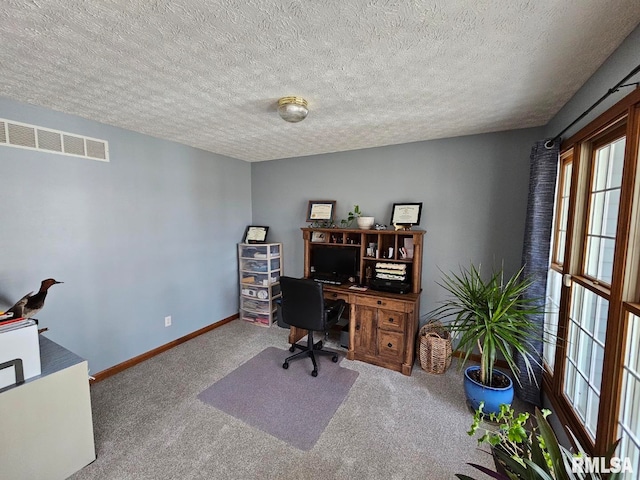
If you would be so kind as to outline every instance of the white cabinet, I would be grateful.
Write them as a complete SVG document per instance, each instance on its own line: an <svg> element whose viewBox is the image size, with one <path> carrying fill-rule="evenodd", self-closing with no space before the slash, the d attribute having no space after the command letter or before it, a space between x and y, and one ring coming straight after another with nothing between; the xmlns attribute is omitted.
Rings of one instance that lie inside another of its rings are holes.
<svg viewBox="0 0 640 480"><path fill-rule="evenodd" d="M26 380L24 384L8 387L0 392L0 430L3 439L0 451L0 478L16 480L48 479L64 480L96 459L93 429L87 362L44 336L40 334L41 374Z"/></svg>
<svg viewBox="0 0 640 480"><path fill-rule="evenodd" d="M258 325L269 327L274 323L276 312L276 300L281 297L280 286L280 276L282 272L282 243L248 244L240 243L238 247L240 294L240 318Z"/></svg>

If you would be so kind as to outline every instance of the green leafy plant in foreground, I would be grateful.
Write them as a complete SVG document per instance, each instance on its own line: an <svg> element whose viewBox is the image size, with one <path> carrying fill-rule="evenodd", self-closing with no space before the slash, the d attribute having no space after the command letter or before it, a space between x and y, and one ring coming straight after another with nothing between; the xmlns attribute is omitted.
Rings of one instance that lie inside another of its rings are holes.
<svg viewBox="0 0 640 480"><path fill-rule="evenodd" d="M573 453L568 449L560 444L547 419L549 411L536 409L534 417L530 418L530 413L516 414L509 405L501 405L500 412L489 415L489 420L495 422L497 426L495 430L483 429L484 433L478 440L480 444L486 443L490 445L497 464L502 465L505 474L477 464L469 464L478 470L497 480L514 480L518 479L531 480L615 480L622 478L619 473L602 474L597 472L573 472L571 459L575 456L588 456L572 432L568 432L577 453ZM469 434L474 436L481 428L481 422L485 419L481 406L476 412ZM608 465L620 440L611 445L604 462ZM461 480L475 480L474 478L463 474L455 474Z"/></svg>
<svg viewBox="0 0 640 480"><path fill-rule="evenodd" d="M537 442L548 466L552 468L552 463L545 446L544 438L538 434L534 439L533 433L535 429L532 424L529 411L517 413L510 405L501 404L499 412L483 413L484 402L482 402L474 414L473 421L470 429L467 433L472 436L482 432L478 439L478 445L487 444L493 448L499 448L520 464L525 467L524 458L530 458L532 452L530 446L533 442ZM545 409L540 412L544 418L551 414L550 410Z"/></svg>

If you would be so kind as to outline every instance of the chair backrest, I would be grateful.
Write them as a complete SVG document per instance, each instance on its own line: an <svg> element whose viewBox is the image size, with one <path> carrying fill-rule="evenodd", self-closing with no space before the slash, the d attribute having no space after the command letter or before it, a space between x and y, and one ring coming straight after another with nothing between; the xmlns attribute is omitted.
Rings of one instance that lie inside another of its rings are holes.
<svg viewBox="0 0 640 480"><path fill-rule="evenodd" d="M281 276L280 281L282 296L281 310L284 322L292 326L309 330L322 331L326 329L326 318L324 306L323 289L322 284L309 279L300 279L291 277Z"/></svg>

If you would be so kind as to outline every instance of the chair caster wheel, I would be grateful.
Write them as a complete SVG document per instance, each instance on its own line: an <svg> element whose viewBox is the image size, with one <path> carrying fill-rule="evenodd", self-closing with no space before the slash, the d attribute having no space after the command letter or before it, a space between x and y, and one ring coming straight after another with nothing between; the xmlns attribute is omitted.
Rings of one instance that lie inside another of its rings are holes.
<svg viewBox="0 0 640 480"><path fill-rule="evenodd" d="M318 376L318 372L317 370L313 370L311 373L311 374L313 377L317 377Z"/></svg>
<svg viewBox="0 0 640 480"><path fill-rule="evenodd" d="M323 343L322 341L318 341L313 347L314 350L321 350L323 345Z"/></svg>
<svg viewBox="0 0 640 480"><path fill-rule="evenodd" d="M332 357L332 361L333 363L337 363L338 361L338 356L336 355Z"/></svg>
<svg viewBox="0 0 640 480"><path fill-rule="evenodd" d="M286 361L284 364L283 362L282 368L284 369L288 369L289 365L288 361L287 363Z"/></svg>
<svg viewBox="0 0 640 480"><path fill-rule="evenodd" d="M296 351L295 350L295 345L291 345L293 346L289 347L289 351L292 352Z"/></svg>

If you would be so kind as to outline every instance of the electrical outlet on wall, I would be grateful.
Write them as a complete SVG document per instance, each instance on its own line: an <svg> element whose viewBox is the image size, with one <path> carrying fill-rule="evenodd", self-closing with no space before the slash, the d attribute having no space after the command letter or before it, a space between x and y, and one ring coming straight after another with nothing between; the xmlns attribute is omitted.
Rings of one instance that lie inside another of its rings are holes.
<svg viewBox="0 0 640 480"><path fill-rule="evenodd" d="M165 327L167 327L171 326L172 322L172 317L170 316L166 316L164 320L165 322Z"/></svg>

